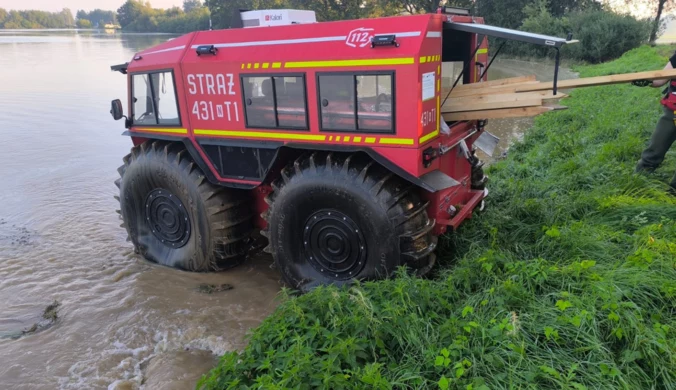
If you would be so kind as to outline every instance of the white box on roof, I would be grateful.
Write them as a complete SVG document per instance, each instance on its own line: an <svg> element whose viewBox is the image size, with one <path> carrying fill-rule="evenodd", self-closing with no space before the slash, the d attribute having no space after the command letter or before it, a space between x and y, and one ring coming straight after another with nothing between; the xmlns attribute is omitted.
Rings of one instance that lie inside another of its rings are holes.
<svg viewBox="0 0 676 390"><path fill-rule="evenodd" d="M297 24L316 23L316 16L314 11L285 9L280 10L262 10L241 12L241 16L244 27L275 26Z"/></svg>

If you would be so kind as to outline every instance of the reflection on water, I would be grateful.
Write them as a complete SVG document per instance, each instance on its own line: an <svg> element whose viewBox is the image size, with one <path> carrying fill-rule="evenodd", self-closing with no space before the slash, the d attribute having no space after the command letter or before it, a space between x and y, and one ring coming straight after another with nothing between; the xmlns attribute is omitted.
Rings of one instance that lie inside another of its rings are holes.
<svg viewBox="0 0 676 390"><path fill-rule="evenodd" d="M0 31L0 133L5 141L0 166L0 353L0 388L24 389L47 388L136 388L145 380L147 389L190 388L198 376L214 365L213 355L241 347L246 330L260 322L275 307L280 275L269 267L270 259L260 257L233 271L215 274L192 274L153 265L134 255L114 210L118 208L115 181L122 156L129 152L130 140L120 135L123 130L121 122L113 122L108 112L111 98L126 98L124 76L110 71L110 65L128 62L134 52L172 38L166 35L129 35L68 31ZM41 319L44 308L56 299L62 304L56 325L16 338ZM234 290L207 295L195 290L201 283L234 285Z"/></svg>

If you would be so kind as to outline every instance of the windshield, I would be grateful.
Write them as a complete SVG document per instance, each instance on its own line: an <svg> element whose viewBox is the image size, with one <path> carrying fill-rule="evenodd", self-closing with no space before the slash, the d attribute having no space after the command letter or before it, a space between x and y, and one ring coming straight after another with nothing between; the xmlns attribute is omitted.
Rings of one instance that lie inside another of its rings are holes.
<svg viewBox="0 0 676 390"><path fill-rule="evenodd" d="M161 72L149 74L137 74L132 77L133 99L133 123L139 125L180 125L180 121L175 91L173 76L171 72Z"/></svg>

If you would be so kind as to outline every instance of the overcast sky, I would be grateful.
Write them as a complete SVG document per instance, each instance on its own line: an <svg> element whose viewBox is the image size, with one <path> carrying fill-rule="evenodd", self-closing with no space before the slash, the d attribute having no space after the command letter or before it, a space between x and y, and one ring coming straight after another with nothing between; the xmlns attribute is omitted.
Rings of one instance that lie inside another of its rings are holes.
<svg viewBox="0 0 676 390"><path fill-rule="evenodd" d="M52 11L59 11L64 8L69 8L74 12L80 9L89 10L98 8L106 10L116 10L127 0L0 0L0 8L19 10L32 9ZM182 0L150 0L152 6L156 8L169 8L173 6L182 6Z"/></svg>

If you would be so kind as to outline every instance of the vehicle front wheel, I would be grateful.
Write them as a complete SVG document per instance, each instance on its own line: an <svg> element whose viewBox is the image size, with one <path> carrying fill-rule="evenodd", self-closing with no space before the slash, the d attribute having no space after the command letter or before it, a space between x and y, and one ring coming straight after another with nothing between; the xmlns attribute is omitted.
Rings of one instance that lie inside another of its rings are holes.
<svg viewBox="0 0 676 390"><path fill-rule="evenodd" d="M120 212L129 237L138 253L153 262L190 271L216 271L232 267L242 262L247 255L252 224L251 213L245 193L233 189L217 187L209 183L181 144L156 141L148 141L131 149L131 153L124 158L124 164L118 170L122 177L115 182L120 190Z"/></svg>

